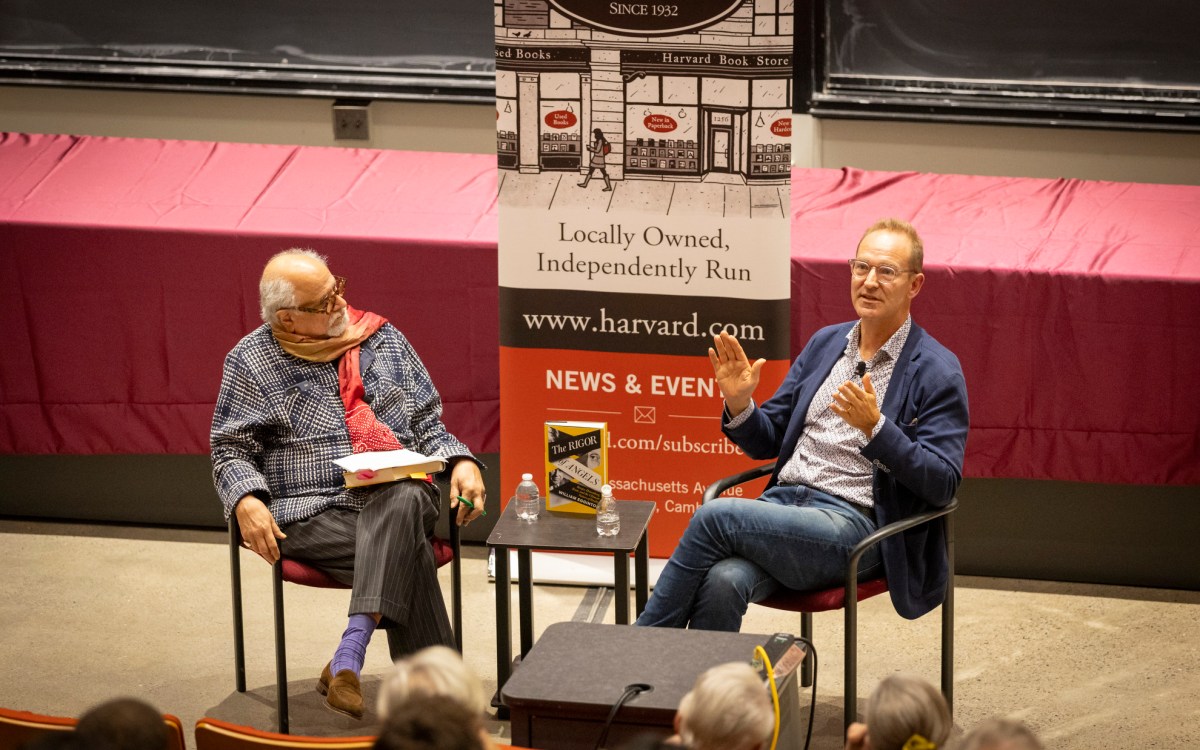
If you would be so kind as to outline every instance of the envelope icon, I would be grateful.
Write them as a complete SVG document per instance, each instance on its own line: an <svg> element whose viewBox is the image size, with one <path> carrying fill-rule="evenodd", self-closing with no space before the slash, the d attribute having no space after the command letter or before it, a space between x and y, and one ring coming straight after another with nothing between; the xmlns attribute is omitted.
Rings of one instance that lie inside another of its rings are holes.
<svg viewBox="0 0 1200 750"><path fill-rule="evenodd" d="M656 407L652 406L638 406L634 405L634 423L647 424L652 424L656 423Z"/></svg>

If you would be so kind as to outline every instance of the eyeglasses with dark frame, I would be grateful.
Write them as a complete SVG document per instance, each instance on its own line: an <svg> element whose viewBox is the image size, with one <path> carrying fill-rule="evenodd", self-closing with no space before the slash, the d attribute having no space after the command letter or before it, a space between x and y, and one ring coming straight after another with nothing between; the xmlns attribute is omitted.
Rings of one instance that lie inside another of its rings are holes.
<svg viewBox="0 0 1200 750"><path fill-rule="evenodd" d="M893 266L885 264L873 265L853 257L848 261L853 277L859 279L865 279L874 267L877 281L882 284L889 284L895 281L900 274L907 273L915 273L915 271L898 269Z"/></svg>
<svg viewBox="0 0 1200 750"><path fill-rule="evenodd" d="M314 314L328 314L332 312L338 297L344 297L347 278L339 276L334 276L335 284L334 288L328 295L318 302L316 307L307 307L297 306L282 309L294 309L303 312Z"/></svg>

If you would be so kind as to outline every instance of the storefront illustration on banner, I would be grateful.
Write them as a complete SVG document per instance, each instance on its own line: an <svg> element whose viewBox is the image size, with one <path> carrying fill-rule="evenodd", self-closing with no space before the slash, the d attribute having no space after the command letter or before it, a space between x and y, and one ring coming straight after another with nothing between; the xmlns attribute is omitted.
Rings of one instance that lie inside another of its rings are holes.
<svg viewBox="0 0 1200 750"><path fill-rule="evenodd" d="M713 335L725 331L737 336L752 357L766 358L763 390L772 389L785 374L789 358L792 5L784 0L701 0L682 6L573 0L496 0L496 123L500 193L501 481L506 487L542 462L542 424L562 419L607 424L610 481L620 499L653 499L659 506L651 525L651 555L669 555L708 482L754 464L720 434L720 398L706 353Z"/></svg>
<svg viewBox="0 0 1200 750"><path fill-rule="evenodd" d="M728 176L745 184L777 184L789 181L791 154L791 13L755 11L762 3L736 3L734 14L699 33L676 36L619 36L572 24L549 3L522 3L522 13L506 12L497 36L497 147L499 168L530 175L553 169L591 175L597 131L612 152L600 155L611 179L659 179L699 181L711 176ZM709 43L709 37L720 36L721 44Z"/></svg>

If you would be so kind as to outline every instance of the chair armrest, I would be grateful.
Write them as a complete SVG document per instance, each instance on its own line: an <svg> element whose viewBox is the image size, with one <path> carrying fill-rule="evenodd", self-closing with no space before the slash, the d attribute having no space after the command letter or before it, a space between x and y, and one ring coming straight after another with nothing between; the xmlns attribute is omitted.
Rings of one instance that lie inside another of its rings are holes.
<svg viewBox="0 0 1200 750"><path fill-rule="evenodd" d="M742 472L738 474L723 478L709 485L704 491L701 502L703 504L718 497L724 491L739 484L770 474L776 466L775 461Z"/></svg>
<svg viewBox="0 0 1200 750"><path fill-rule="evenodd" d="M870 548L884 539L895 535L914 527L947 515L958 508L958 498L953 498L949 504L942 508L917 514L889 524L873 532L863 539L853 548L848 562L846 583L847 587L857 587L857 571L860 558Z"/></svg>

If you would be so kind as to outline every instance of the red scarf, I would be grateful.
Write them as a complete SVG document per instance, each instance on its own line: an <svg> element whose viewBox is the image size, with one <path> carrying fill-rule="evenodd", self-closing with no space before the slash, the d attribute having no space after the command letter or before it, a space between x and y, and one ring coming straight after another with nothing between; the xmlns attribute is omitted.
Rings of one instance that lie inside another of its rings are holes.
<svg viewBox="0 0 1200 750"><path fill-rule="evenodd" d="M344 334L335 338L314 339L272 328L272 332L283 349L294 356L310 361L327 362L340 357L338 367L340 396L345 408L346 420L352 446L352 452L383 451L400 449L404 447L389 427L380 422L366 401L360 363L361 343L376 332L387 322L385 318L374 313L346 307L348 325Z"/></svg>

